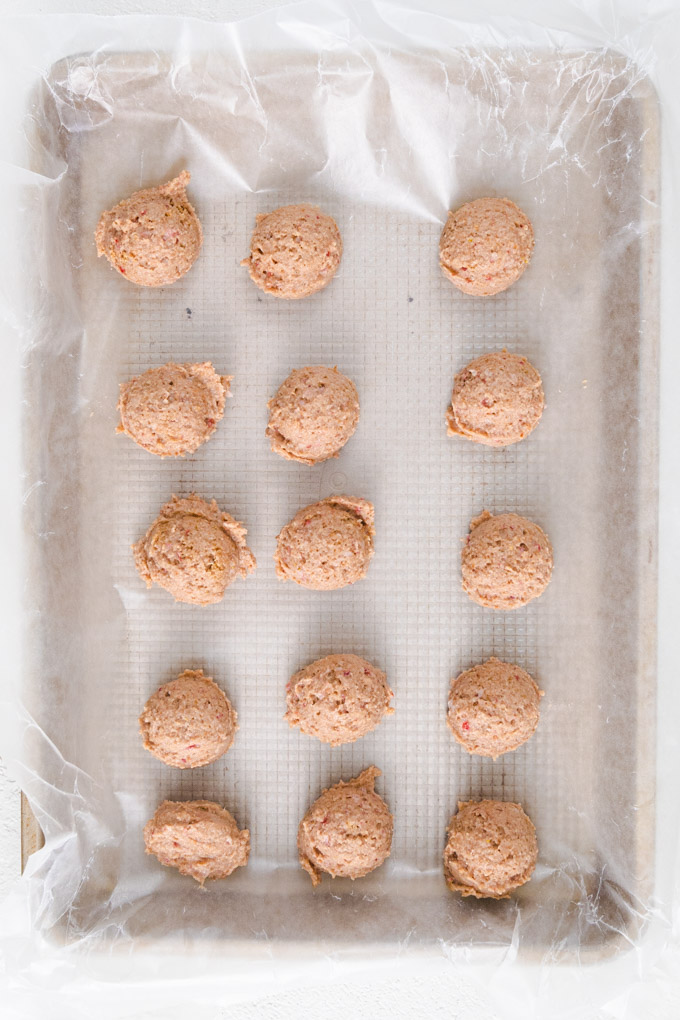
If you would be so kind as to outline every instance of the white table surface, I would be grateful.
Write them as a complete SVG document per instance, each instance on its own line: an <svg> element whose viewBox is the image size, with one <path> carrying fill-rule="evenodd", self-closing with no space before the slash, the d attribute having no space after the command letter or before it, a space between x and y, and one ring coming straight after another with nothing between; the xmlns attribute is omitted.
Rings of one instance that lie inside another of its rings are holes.
<svg viewBox="0 0 680 1020"><path fill-rule="evenodd" d="M421 1020L502 1020L480 999L479 994L460 982L453 969L449 975L417 977L335 985L330 995L327 987L302 989L264 998L255 997L251 1003L216 1010L216 1020L299 1020L306 1017L322 1017L326 1020L398 1020L417 1017ZM154 14L192 16L212 20L233 20L285 5L291 0L0 0L0 25L3 16L78 13L107 15L136 14ZM20 791L0 761L0 898L21 872ZM408 6L445 12L447 7L446 0L409 0ZM608 1011L593 1012L588 1010L578 1020L614 1020L615 1014Z"/></svg>

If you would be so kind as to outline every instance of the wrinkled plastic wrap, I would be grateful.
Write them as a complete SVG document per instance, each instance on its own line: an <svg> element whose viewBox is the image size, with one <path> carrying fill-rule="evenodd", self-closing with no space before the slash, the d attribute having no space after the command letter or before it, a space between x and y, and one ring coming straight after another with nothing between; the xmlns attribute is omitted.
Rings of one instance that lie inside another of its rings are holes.
<svg viewBox="0 0 680 1020"><path fill-rule="evenodd" d="M2 745L46 835L46 847L33 857L5 915L8 974L41 990L111 980L122 960L131 1003L168 1012L181 1001L225 1001L291 978L297 961L326 977L345 956L387 966L398 958L473 964L509 1006L535 995L536 1015L569 1015L581 993L590 1004L628 995L670 951L675 814L663 782L678 764L678 746L666 731L672 674L660 672L661 723L657 737L657 450L660 280L679 266L676 238L660 249L661 155L677 143L675 112L658 80L658 58L674 19L599 21L569 4L553 4L545 23L450 5L448 19L385 4L330 2L298 5L231 26L162 19L67 19L15 24L23 126L7 143L2 175L21 212L20 228L9 228L2 307L8 338L5 428L9 450L7 530L9 584ZM130 550L170 495L196 491L243 521L259 567L212 608L181 605L137 577ZM93 234L99 213L137 188L158 184L186 168L206 241L193 271L169 289L135 289L96 257ZM188 459L160 462L115 433L118 383L164 361L204 361L234 377L224 420L209 443ZM394 844L388 864L360 882L325 880L316 891L296 862L298 820L323 788L371 764L383 770L377 787L395 814ZM459 800L483 797L520 801L537 826L539 862L533 879L507 901L469 901L448 892L440 870L446 825ZM365 581L336 593L307 592L276 580L272 559L278 530L303 505L340 491L369 498L376 507L376 554ZM317 656L354 651L388 672L396 714L358 743L330 750L283 722L286 679ZM438 238L449 208L487 194L512 197L533 220L537 249L527 274L507 292L486 300L459 294L438 270ZM476 355L504 348L526 355L542 374L548 405L539 428L521 445L495 451L446 436L444 419L454 374ZM337 219L345 247L340 272L327 289L304 302L281 302L260 293L241 266L257 213L292 201L315 201ZM523 513L545 528L556 550L554 579L541 599L510 614L473 605L461 591L459 557L470 519L483 509ZM539 728L529 743L496 761L468 757L444 725L449 678L491 654L524 666L545 691ZM292 367L333 364L356 381L362 408L360 427L338 459L313 469L277 459L265 440L266 403ZM240 716L234 749L212 766L180 773L143 751L136 720L150 692L185 668L203 668L226 690ZM251 863L205 891L144 854L141 827L162 799L216 799L252 832ZM610 976L606 991L594 992L594 972Z"/></svg>

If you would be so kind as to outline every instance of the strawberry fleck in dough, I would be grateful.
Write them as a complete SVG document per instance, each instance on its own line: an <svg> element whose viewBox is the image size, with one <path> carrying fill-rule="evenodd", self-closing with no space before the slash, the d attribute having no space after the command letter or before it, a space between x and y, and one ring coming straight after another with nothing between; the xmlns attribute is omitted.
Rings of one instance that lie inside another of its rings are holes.
<svg viewBox="0 0 680 1020"><path fill-rule="evenodd" d="M282 384L275 396L268 404L270 415L266 434L269 438L272 451L285 458L312 465L338 456L340 450L356 430L359 418L359 397L354 383L334 367L314 366L294 370Z"/></svg>
<svg viewBox="0 0 680 1020"><path fill-rule="evenodd" d="M246 577L256 566L255 559L245 542L246 529L228 513L220 511L215 501L207 502L194 493L187 498L178 499L175 495L162 508L159 516L150 527L144 537L133 546L135 564L140 575L149 588L155 583L172 594L176 601L204 605L219 602L223 597L227 587L238 577Z"/></svg>
<svg viewBox="0 0 680 1020"><path fill-rule="evenodd" d="M180 456L195 452L214 432L224 413L226 397L229 393L230 376L218 376L210 362L194 364L180 364L170 363L148 370L141 375L121 384L118 408L122 417L117 432L126 434L140 447L161 457Z"/></svg>
<svg viewBox="0 0 680 1020"><path fill-rule="evenodd" d="M95 235L98 256L105 256L113 267L126 279L138 285L156 287L171 284L186 274L197 259L203 240L202 228L194 209L188 200L186 190L191 175L184 170L178 177L157 187L138 191L101 214Z"/></svg>
<svg viewBox="0 0 680 1020"><path fill-rule="evenodd" d="M204 766L218 759L232 746L237 728L237 714L226 696L214 681L200 670L186 670L174 680L161 686L147 701L139 720L144 746L153 755L167 765L183 769Z"/></svg>
<svg viewBox="0 0 680 1020"><path fill-rule="evenodd" d="M374 552L374 509L372 504L362 499L339 495L331 497L301 509L278 535L275 559L277 576L285 581L291 580L303 587L313 590L327 590L338 589L354 583L364 577Z"/></svg>
<svg viewBox="0 0 680 1020"><path fill-rule="evenodd" d="M483 606L496 609L511 610L525 605L542 594L550 580L553 567L553 551L547 536L537 524L523 517L511 513L494 516L486 511L471 521L469 534L462 549L462 587L472 600Z"/></svg>
<svg viewBox="0 0 680 1020"><path fill-rule="evenodd" d="M353 742L376 728L385 716L393 713L390 703L393 694L386 682L386 675L364 659L352 654L338 654L319 659L293 675L287 686L287 712L285 718L291 727L298 725L301 731L333 746Z"/></svg>
<svg viewBox="0 0 680 1020"><path fill-rule="evenodd" d="M393 819L385 802L374 790L375 780L382 772L372 765L355 778L347 782L340 782L323 793L310 808L300 823L298 834L298 847L300 864L309 874L315 887L320 883L322 871L334 877L361 878L383 864L390 853L393 829Z"/></svg>
<svg viewBox="0 0 680 1020"><path fill-rule="evenodd" d="M452 891L461 892L463 896L499 899L507 898L510 892L527 882L535 869L538 852L534 825L518 803L483 800L478 802L459 803L457 813L451 818L447 832L448 838L444 852L444 872L447 884Z"/></svg>
<svg viewBox="0 0 680 1020"><path fill-rule="evenodd" d="M468 203L449 213L440 241L440 265L444 273L458 289L468 294L478 296L490 296L505 290L519 279L529 263L534 248L534 235L531 223L521 209L507 198L486 197Z"/></svg>
<svg viewBox="0 0 680 1020"><path fill-rule="evenodd" d="M176 868L181 874L191 876L203 886L206 881L228 877L236 868L247 865L250 848L250 835L247 829L239 830L237 822L228 810L213 802L198 800L184 802L164 801L144 828L144 840L147 854L154 854L162 865Z"/></svg>
<svg viewBox="0 0 680 1020"><path fill-rule="evenodd" d="M463 672L451 681L448 703L447 722L455 738L469 753L493 758L518 748L533 735L539 720L539 702L543 693L528 673L516 665L492 658Z"/></svg>
<svg viewBox="0 0 680 1020"><path fill-rule="evenodd" d="M544 397L540 375L524 357L504 351L486 354L474 360L455 377L451 403L447 414L448 434L462 436L485 445L501 447L516 443L526 437L538 424L544 408Z"/></svg>
<svg viewBox="0 0 680 1020"><path fill-rule="evenodd" d="M256 225L251 241L251 253L240 265L247 267L252 280L264 292L286 299L298 299L311 295L327 286L339 267L343 248L340 233L334 220L314 205L296 204L281 207L256 217Z"/></svg>

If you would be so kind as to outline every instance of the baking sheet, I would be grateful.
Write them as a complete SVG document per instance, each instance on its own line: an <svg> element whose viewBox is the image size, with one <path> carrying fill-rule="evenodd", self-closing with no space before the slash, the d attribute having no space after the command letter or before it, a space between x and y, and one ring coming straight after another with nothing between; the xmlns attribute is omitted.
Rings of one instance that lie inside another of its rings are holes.
<svg viewBox="0 0 680 1020"><path fill-rule="evenodd" d="M69 58L53 67L36 108L36 153L61 178L43 222L48 232L38 259L49 295L26 364L27 518L34 545L28 601L36 616L25 703L64 761L78 770L72 815L76 833L51 860L37 917L42 927L72 938L320 939L504 944L582 960L630 946L648 915L652 875L656 457L657 113L651 85L635 66L608 52L460 48L415 54L375 43L341 41L322 51L219 53L106 52ZM137 579L129 549L169 496L196 490L245 522L259 569L214 608L181 607ZM100 211L131 191L169 177L185 167L193 174L190 194L203 224L206 245L194 270L173 288L146 292L127 286L96 258L92 233ZM114 433L118 381L168 360L207 360L234 379L225 419L211 442L186 462L158 462ZM328 880L315 892L295 861L298 820L323 787L374 762L384 771L378 786L396 815L391 861L359 884ZM520 800L536 824L541 858L534 879L506 903L470 903L448 893L440 872L445 826L459 799L484 796ZM276 581L272 557L276 533L300 506L336 491L362 495L376 503L376 554L365 582L335 593L304 592ZM396 714L356 745L325 749L283 723L285 683L291 673L316 657L341 650L366 656L388 672ZM538 239L531 267L515 287L493 299L473 299L456 292L437 269L437 241L448 207L485 194L509 195L530 214ZM446 437L444 417L454 374L474 356L503 347L529 356L543 376L548 406L539 429L516 449L486 450ZM337 219L346 247L340 272L328 289L305 303L280 303L259 293L240 267L257 212L302 199L318 202ZM470 519L484 508L526 514L547 530L555 550L555 577L542 599L509 615L471 604L459 587L459 549ZM539 730L526 746L494 763L470 759L452 740L444 722L449 677L492 654L520 663L546 691ZM276 459L265 440L266 402L293 366L334 363L357 383L363 408L359 429L338 460L313 470ZM242 725L232 752L212 766L181 775L155 761L141 747L135 719L149 693L183 669L202 667L226 689ZM252 832L251 863L206 893L143 855L141 827L163 797L218 799ZM54 760L44 765L58 791Z"/></svg>

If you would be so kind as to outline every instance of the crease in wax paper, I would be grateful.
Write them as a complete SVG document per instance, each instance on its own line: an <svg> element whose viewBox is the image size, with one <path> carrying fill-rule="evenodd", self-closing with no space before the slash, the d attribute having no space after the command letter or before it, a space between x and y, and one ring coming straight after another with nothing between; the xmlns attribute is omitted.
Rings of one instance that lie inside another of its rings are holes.
<svg viewBox="0 0 680 1020"><path fill-rule="evenodd" d="M2 383L6 448L2 754L31 804L46 840L6 903L0 926L10 1006L29 995L56 1019L82 1001L102 1015L177 1015L187 1002L200 1011L292 985L378 971L456 972L505 1013L555 1017L606 1004L630 1017L653 995L664 1008L677 992L674 929L677 817L670 781L680 762L671 720L678 706L671 663L678 539L673 458L677 239L677 206L678 92L669 47L680 31L673 7L556 3L448 5L444 14L385 3L326 0L293 5L234 24L154 17L17 19L9 23L2 107L7 125L0 164L7 217L0 295L5 361ZM259 567L210 608L181 605L137 576L130 550L171 495L195 491L243 521ZM99 213L136 189L161 183L185 169L206 241L191 273L169 288L135 289L97 258L93 236ZM211 441L186 460L158 461L115 432L119 382L168 361L208 361L234 381L225 416ZM360 882L325 879L316 891L297 863L296 826L320 790L373 764L382 770L377 786L395 816L389 862ZM447 891L440 868L447 824L459 802L483 797L520 802L536 825L540 858L533 878L507 901L469 901ZM301 506L339 492L364 497L376 505L376 553L365 581L335 593L292 590L274 576L275 536ZM387 672L396 712L363 740L333 750L285 724L285 681L311 660L339 651L360 654ZM445 416L454 374L476 355L505 348L525 355L541 372L548 405L538 429L520 445L497 451L446 436ZM531 265L516 286L490 299L457 292L438 270L438 239L449 209L485 194L511 198L531 217L537 241ZM471 604L460 587L460 547L472 518L484 510L525 514L546 529L555 550L555 576L543 597L510 614ZM328 288L304 302L281 302L256 290L242 266L257 213L300 200L315 203L336 218L345 244L340 270ZM449 678L491 655L521 664L546 692L535 737L496 761L469 757L452 740L444 722ZM265 439L267 401L293 367L336 364L358 386L362 421L339 458L312 469L276 458ZM144 751L136 719L151 692L186 668L214 676L238 710L240 727L232 750L212 766L179 772ZM163 799L218 801L252 834L250 864L205 890L144 854L142 827Z"/></svg>

